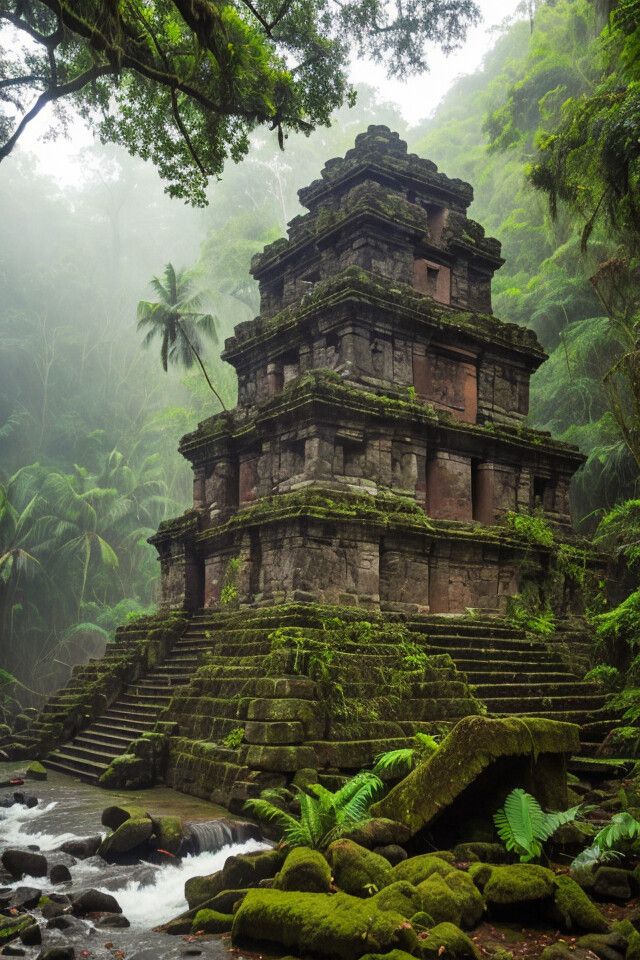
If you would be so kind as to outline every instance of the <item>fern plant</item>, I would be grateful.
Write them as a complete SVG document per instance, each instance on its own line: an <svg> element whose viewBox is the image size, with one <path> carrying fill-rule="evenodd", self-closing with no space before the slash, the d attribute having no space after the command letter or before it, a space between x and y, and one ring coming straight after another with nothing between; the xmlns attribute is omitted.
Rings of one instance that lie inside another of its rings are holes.
<svg viewBox="0 0 640 960"><path fill-rule="evenodd" d="M536 798L521 788L516 788L507 797L503 807L496 812L493 818L499 836L508 851L513 851L518 855L521 862L529 862L540 857L543 852L543 843L551 837L560 826L575 820L581 809L580 804L563 812L544 812Z"/></svg>
<svg viewBox="0 0 640 960"><path fill-rule="evenodd" d="M376 756L373 771L375 775L405 776L419 763L424 761L438 749L438 743L432 735L417 733L413 736L415 746L383 752Z"/></svg>
<svg viewBox="0 0 640 960"><path fill-rule="evenodd" d="M589 874L598 866L623 859L630 845L640 838L640 822L627 812L621 812L614 815L606 826L599 831L594 838L592 845L584 850L572 861L571 870L577 874Z"/></svg>
<svg viewBox="0 0 640 960"><path fill-rule="evenodd" d="M275 823L283 830L282 843L288 847L309 847L313 849L324 850L329 844L369 818L369 808L383 790L383 784L379 777L370 771L363 771L351 778L335 793L318 784L309 785L304 790L298 789L300 804L300 814L299 818L283 810L265 798L248 800L244 809L261 821Z"/></svg>

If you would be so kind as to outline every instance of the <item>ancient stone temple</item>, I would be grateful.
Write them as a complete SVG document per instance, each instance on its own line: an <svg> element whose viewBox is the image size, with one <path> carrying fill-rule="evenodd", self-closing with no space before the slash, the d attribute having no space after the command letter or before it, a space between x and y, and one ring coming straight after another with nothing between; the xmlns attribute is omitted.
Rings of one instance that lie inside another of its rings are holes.
<svg viewBox="0 0 640 960"><path fill-rule="evenodd" d="M231 591L241 605L297 600L355 604L381 610L458 613L468 608L502 611L507 597L517 592L522 544L514 543L501 523L506 514L540 508L554 525L569 525L569 482L581 459L576 449L526 427L530 376L546 357L531 330L497 320L491 312L491 281L501 263L500 244L466 215L473 196L471 185L439 173L432 162L407 153L406 143L384 127L370 127L345 157L327 162L319 179L300 191L300 200L309 212L291 221L288 239L278 240L253 259L252 272L260 284L261 312L257 320L239 325L222 354L238 373L238 405L232 413L212 417L183 439L180 448L194 470L194 510L153 537L161 558L163 602L175 608L216 608Z"/></svg>
<svg viewBox="0 0 640 960"><path fill-rule="evenodd" d="M265 786L284 786L303 769L329 784L369 763L379 752L408 745L416 733L443 734L460 718L481 714L576 721L581 727L584 749L593 753L613 723L600 690L579 678L584 639L579 594L592 559L570 533L569 484L582 459L576 449L527 426L529 378L546 357L531 330L498 320L491 311L491 278L501 264L500 245L467 216L473 189L413 154L387 127L370 127L345 156L326 163L321 178L299 192L307 213L291 221L288 237L268 246L251 264L262 295L260 317L237 327L223 354L238 373L238 406L204 421L180 443L194 473L194 509L163 525L152 539L160 556L163 602L157 615L125 625L103 659L83 666L13 746L18 755L40 755L50 766L108 786L141 785L157 780L238 809ZM554 635L537 636L513 609L526 596L555 622Z"/></svg>

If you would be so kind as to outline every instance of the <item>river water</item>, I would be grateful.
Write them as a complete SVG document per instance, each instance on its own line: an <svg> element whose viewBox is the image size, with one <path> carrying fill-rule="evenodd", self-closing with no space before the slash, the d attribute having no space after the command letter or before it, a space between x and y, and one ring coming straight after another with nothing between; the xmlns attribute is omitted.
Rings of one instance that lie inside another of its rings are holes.
<svg viewBox="0 0 640 960"><path fill-rule="evenodd" d="M0 789L0 797L12 794L15 789L39 797L38 806L30 809L21 804L0 810L0 850L36 846L47 855L49 864L67 863L73 880L52 888L47 878L23 878L10 886L30 886L58 893L79 892L90 887L110 892L115 896L131 925L128 929L98 930L90 921L82 921L73 932L45 931L46 946L70 941L74 943L77 957L158 960L198 955L204 958L229 958L228 940L216 938L183 938L154 933L153 928L187 909L183 886L188 878L212 873L221 868L228 856L268 846L255 840L225 845L221 849L160 863L108 864L98 857L75 861L57 849L67 840L106 832L100 821L103 808L120 801L141 806L152 815L173 814L187 822L201 823L230 815L222 808L162 787L136 792L106 791L49 770L47 781L26 781L24 786ZM18 774L20 769L16 764L0 764L0 781ZM40 948L25 948L29 957L36 956Z"/></svg>

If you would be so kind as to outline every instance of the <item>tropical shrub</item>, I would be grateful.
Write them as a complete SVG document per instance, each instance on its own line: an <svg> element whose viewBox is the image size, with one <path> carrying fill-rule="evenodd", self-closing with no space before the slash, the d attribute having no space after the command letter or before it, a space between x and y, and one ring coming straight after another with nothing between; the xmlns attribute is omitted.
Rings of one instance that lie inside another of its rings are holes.
<svg viewBox="0 0 640 960"><path fill-rule="evenodd" d="M318 784L309 785L303 790L297 789L300 802L300 814L299 818L283 810L264 797L247 801L244 809L261 821L274 823L282 829L282 843L288 847L304 846L314 849L323 850L354 827L368 820L370 807L383 790L383 784L379 777L370 771L362 771L350 779L335 793Z"/></svg>
<svg viewBox="0 0 640 960"><path fill-rule="evenodd" d="M571 870L575 873L589 873L604 863L622 859L640 837L640 822L628 812L624 811L614 815L606 826L599 831L594 838L593 843L576 857L571 864Z"/></svg>
<svg viewBox="0 0 640 960"><path fill-rule="evenodd" d="M507 797L503 806L494 815L493 819L499 835L507 850L517 853L521 862L529 862L540 857L543 852L542 844L552 836L560 826L575 820L581 809L579 805L562 812L544 812L536 798L521 788L516 788Z"/></svg>

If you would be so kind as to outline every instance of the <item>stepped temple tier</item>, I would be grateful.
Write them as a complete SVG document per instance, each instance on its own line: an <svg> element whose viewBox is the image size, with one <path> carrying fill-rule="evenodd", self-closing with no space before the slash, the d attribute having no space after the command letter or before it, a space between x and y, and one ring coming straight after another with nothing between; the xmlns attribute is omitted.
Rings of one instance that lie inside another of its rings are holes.
<svg viewBox="0 0 640 960"><path fill-rule="evenodd" d="M598 562L570 531L569 486L582 459L576 449L526 425L530 376L546 358L533 332L492 315L491 278L502 262L499 243L467 216L473 188L443 175L432 162L412 155L398 135L376 125L357 137L354 148L325 165L321 178L299 192L307 213L292 220L288 235L254 258L251 271L260 284L261 316L237 327L223 354L238 373L238 406L202 422L179 446L194 469L194 507L152 537L161 561L162 601L158 614L122 626L104 658L76 669L70 681L12 746L14 756L39 755L52 767L109 786L141 786L158 781L238 809L265 787L288 785L301 771L331 787L385 750L408 746L416 733L443 734L464 716L504 717L505 740L522 738L522 718L534 716L541 759L558 755L555 719L580 724L583 750L593 754L615 721L599 688L578 678L588 638L581 616L581 599Z"/></svg>
<svg viewBox="0 0 640 960"><path fill-rule="evenodd" d="M240 605L296 600L354 604L382 610L459 614L469 607L502 612L508 597L518 592L522 549L501 523L509 513L540 509L555 526L569 525L569 483L582 459L575 448L526 427L530 376L546 357L532 331L499 320L491 313L491 280L501 263L500 244L465 214L473 196L471 185L443 176L431 162L407 153L406 143L383 127L371 127L344 157L327 162L320 178L299 193L309 212L291 221L288 239L278 240L253 259L252 272L260 285L261 315L237 327L222 354L238 373L238 405L232 413L215 415L182 440L180 451L194 466L194 511L164 525L152 540L161 555L163 603L176 609L217 608L231 589Z"/></svg>

